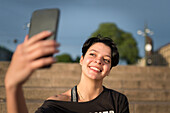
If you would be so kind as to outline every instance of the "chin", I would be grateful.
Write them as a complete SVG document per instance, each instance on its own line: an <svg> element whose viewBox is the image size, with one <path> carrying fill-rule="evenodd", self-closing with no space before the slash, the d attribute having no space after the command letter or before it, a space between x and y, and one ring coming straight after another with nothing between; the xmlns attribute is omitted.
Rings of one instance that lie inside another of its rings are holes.
<svg viewBox="0 0 170 113"><path fill-rule="evenodd" d="M87 77L93 80L102 80L103 79L100 75L94 74L90 74L86 75L89 76Z"/></svg>

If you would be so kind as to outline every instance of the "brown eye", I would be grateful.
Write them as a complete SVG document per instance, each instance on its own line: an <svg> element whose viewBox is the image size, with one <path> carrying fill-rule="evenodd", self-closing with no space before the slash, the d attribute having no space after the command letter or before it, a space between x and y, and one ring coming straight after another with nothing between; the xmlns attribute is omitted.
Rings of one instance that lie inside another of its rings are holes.
<svg viewBox="0 0 170 113"><path fill-rule="evenodd" d="M110 60L106 59L104 59L104 62L108 64L109 62L110 64Z"/></svg>
<svg viewBox="0 0 170 113"><path fill-rule="evenodd" d="M90 56L97 56L93 53L90 53Z"/></svg>

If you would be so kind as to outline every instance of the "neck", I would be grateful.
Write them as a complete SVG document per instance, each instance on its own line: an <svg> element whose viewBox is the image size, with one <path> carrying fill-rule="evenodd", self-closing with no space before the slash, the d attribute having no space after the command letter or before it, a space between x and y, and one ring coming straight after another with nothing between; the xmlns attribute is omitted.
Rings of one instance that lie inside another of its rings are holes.
<svg viewBox="0 0 170 113"><path fill-rule="evenodd" d="M84 76L81 76L81 79L78 85L77 84L77 88L79 96L79 101L89 101L94 99L103 91L102 80L93 80L88 78Z"/></svg>

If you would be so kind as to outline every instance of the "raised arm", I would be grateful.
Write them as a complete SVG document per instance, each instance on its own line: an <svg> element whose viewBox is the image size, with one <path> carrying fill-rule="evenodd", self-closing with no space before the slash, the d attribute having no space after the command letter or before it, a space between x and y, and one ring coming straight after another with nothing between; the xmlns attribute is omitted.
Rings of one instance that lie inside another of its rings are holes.
<svg viewBox="0 0 170 113"><path fill-rule="evenodd" d="M7 109L8 113L27 113L28 111L26 106L25 99L23 93L22 86L28 79L31 75L33 71L41 67L51 64L55 62L55 59L52 57L41 57L44 56L56 53L58 53L57 46L58 48L59 44L52 40L42 40L45 38L51 35L52 35L52 33L48 31L44 31L32 37L28 40L28 36L25 37L25 41L22 44L18 45L18 46L12 58L10 65L6 74L5 80L5 84L7 101Z"/></svg>

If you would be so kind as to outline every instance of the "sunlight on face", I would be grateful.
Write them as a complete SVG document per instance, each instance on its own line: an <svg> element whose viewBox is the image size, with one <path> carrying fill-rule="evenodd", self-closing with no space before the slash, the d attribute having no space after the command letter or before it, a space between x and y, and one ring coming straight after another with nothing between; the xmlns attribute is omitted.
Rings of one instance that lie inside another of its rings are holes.
<svg viewBox="0 0 170 113"><path fill-rule="evenodd" d="M97 80L101 79L101 80L106 76L109 74L111 66L111 51L110 47L102 43L96 43L94 44L89 48L84 57L84 59L82 55L80 62L80 63L82 66L82 73L88 77L92 79L99 79Z"/></svg>

